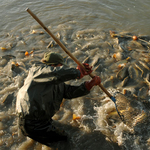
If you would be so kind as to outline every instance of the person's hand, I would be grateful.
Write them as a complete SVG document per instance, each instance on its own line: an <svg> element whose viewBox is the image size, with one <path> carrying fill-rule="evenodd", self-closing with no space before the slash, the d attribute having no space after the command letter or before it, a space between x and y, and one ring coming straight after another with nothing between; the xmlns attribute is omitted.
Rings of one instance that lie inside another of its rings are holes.
<svg viewBox="0 0 150 150"><path fill-rule="evenodd" d="M95 76L91 79L93 80L87 81L85 82L85 86L88 91L90 91L91 90L93 86L99 85L101 82L101 78L99 76Z"/></svg>
<svg viewBox="0 0 150 150"><path fill-rule="evenodd" d="M78 69L80 72L80 79L84 77L86 75L90 75L88 74L92 73L93 69L92 71L92 66L88 66L90 65L87 63L83 63L83 64L85 68L85 70L82 66L78 65L76 69Z"/></svg>

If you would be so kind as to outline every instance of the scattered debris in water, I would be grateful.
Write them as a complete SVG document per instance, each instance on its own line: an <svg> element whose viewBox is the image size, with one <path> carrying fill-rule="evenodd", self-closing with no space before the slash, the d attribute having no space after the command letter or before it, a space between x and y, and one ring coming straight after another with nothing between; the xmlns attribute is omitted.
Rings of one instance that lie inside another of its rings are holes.
<svg viewBox="0 0 150 150"><path fill-rule="evenodd" d="M99 146L99 138L107 145L111 144L111 147L118 148L120 149L127 145L128 147L128 142L132 142L133 148L136 144L140 147L146 144L150 145L149 117L150 101L150 72L149 74L150 66L150 36L141 36L126 32L120 32L113 31L107 32L100 29L88 29L75 32L69 28L71 27L63 26L63 32L60 27L56 30L57 38L82 62L86 62L93 66L94 73L101 77L102 83L108 90L113 95L120 93L120 99L122 99L122 106L127 100L123 97L128 97L128 109L122 109L121 112L126 114L127 119L125 123L121 121L116 111L114 103L107 97L99 87L95 87L88 96L80 98L65 101L61 107L59 112L53 117L56 122L72 137L73 147L77 146L81 148L86 145L85 141L89 141L88 145L91 141L93 147ZM19 89L23 84L29 69L33 64L39 62L45 52L49 51L61 53L70 67L76 67L76 65L69 57L65 55L55 42L42 31L33 28L31 31L25 34L10 35L6 37L8 39L5 44L1 42L0 47L4 54L0 59L0 86L0 110L1 108L0 117L1 122L0 127L2 130L0 133L2 141L9 141L9 147L13 149L16 145L21 148L27 147L31 149L47 149L38 143L34 142L20 134L17 127L17 118L15 115L15 98ZM75 85L79 84L90 78L86 77L81 80L68 82ZM7 147L4 142L1 143L1 147L5 149ZM7 46L12 48L8 50L12 55L7 54ZM143 139L142 144L139 140ZM93 134L95 139L91 138ZM71 40L67 38L71 36ZM9 43L13 45L11 47ZM117 99L119 96L116 95Z"/></svg>

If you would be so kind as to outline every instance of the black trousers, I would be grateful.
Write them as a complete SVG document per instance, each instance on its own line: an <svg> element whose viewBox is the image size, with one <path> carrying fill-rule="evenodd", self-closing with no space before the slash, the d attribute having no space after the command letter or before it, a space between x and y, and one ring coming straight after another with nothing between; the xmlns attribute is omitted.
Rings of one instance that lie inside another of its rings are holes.
<svg viewBox="0 0 150 150"><path fill-rule="evenodd" d="M54 143L62 141L67 141L67 137L64 132L65 131L61 131L55 128L52 124L52 120L30 120L24 119L20 117L19 118L19 126L22 132L25 136L27 136L40 143L48 146L52 146Z"/></svg>

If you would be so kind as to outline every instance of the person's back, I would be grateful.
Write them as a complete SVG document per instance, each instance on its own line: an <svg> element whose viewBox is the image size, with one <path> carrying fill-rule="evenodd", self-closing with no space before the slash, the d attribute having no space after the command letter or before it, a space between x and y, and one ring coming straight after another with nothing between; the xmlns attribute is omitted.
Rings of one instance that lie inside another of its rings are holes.
<svg viewBox="0 0 150 150"><path fill-rule="evenodd" d="M46 119L51 118L54 114L59 108L61 103L64 96L65 88L68 86L64 84L64 81L72 79L77 78L79 73L76 69L64 69L61 67L54 67L42 65L38 66L33 66L30 70L28 76L25 80L24 86L19 90L17 97L17 102L16 104L17 112L22 114L26 119L39 119L43 120ZM70 74L70 77L63 75L65 71L66 74Z"/></svg>

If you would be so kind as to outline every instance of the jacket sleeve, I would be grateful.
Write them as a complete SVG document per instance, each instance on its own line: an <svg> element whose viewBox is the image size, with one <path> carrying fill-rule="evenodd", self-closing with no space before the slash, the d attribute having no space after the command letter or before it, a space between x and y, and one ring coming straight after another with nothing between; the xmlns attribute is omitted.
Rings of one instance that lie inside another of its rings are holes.
<svg viewBox="0 0 150 150"><path fill-rule="evenodd" d="M57 84L67 81L74 79L77 79L80 75L80 71L74 68L64 69L63 68L58 70L51 70L47 67L43 67L45 68L41 68L35 73L33 81L36 82L44 83L47 82L45 83Z"/></svg>
<svg viewBox="0 0 150 150"><path fill-rule="evenodd" d="M86 95L90 93L91 92L87 90L85 86L85 82L83 83L79 86L73 86L65 84L65 87L64 98L69 99L80 97Z"/></svg>

